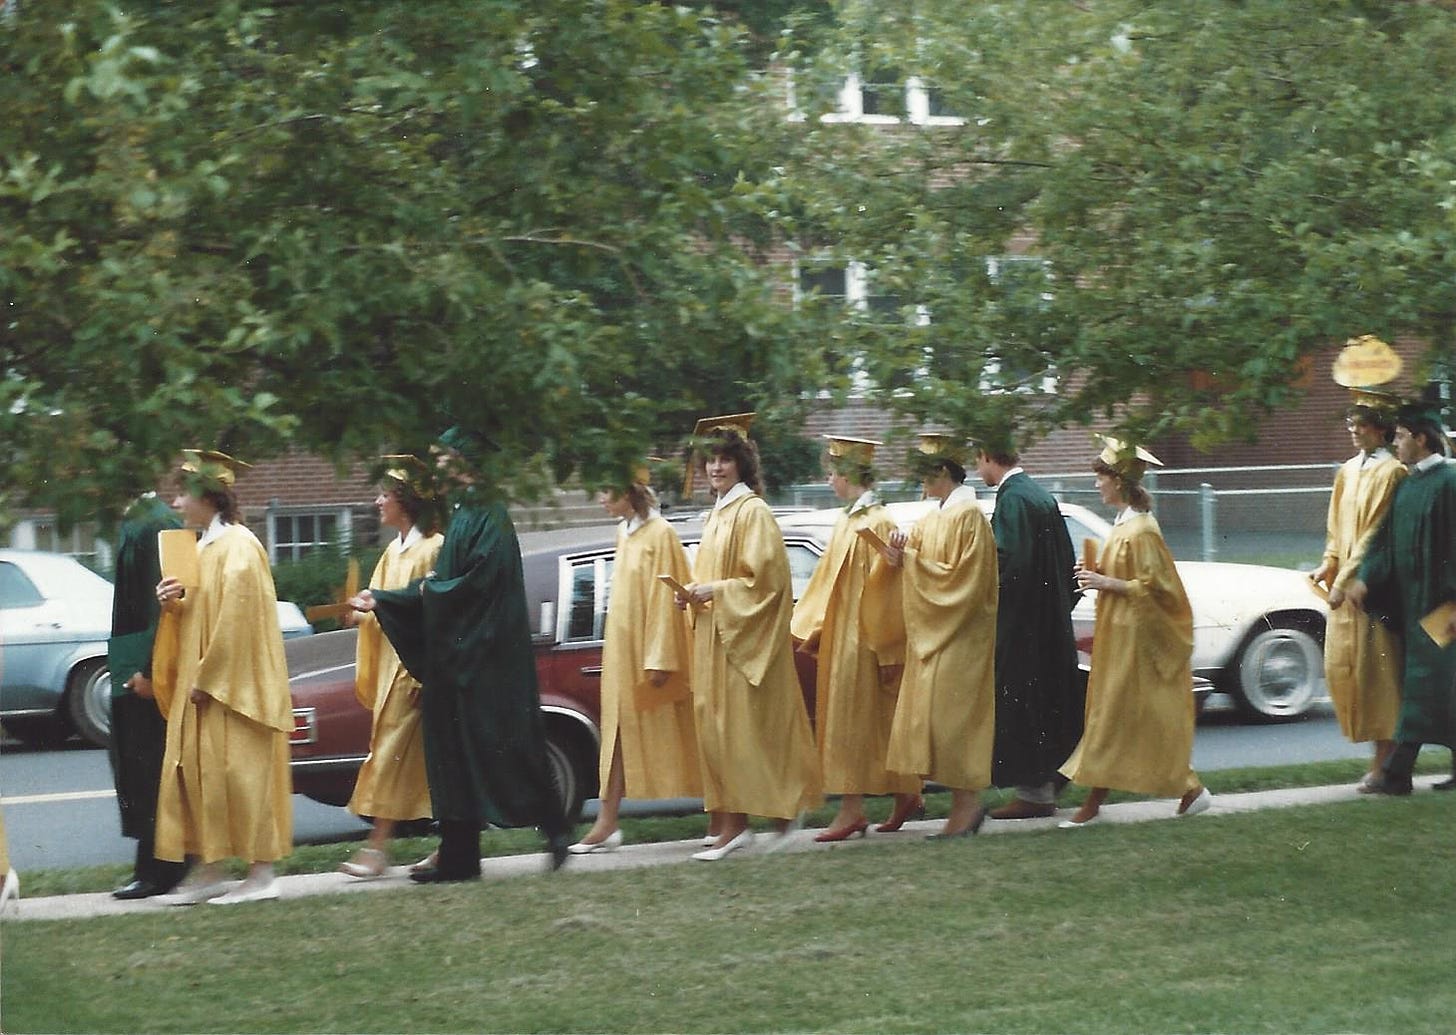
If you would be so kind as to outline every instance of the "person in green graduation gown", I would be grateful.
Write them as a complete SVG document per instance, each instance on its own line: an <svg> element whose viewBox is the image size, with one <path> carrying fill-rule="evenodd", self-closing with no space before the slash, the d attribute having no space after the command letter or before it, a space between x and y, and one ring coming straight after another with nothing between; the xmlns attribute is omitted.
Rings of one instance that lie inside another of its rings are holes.
<svg viewBox="0 0 1456 1035"><path fill-rule="evenodd" d="M1422 744L1435 743L1456 750L1456 640L1456 609L1442 613L1435 625L1436 636L1447 641L1443 647L1421 622L1444 605L1456 604L1456 466L1446 460L1447 446L1438 410L1416 404L1403 407L1398 414L1393 445L1398 459L1411 470L1396 488L1391 506L1366 552L1357 580L1347 590L1348 599L1401 632L1404 648L1402 699L1395 735L1396 747L1386 760L1379 778L1361 787L1367 794L1402 795L1411 793L1413 768ZM1453 761L1453 777L1437 785L1441 790L1456 787L1456 765Z"/></svg>
<svg viewBox="0 0 1456 1035"><path fill-rule="evenodd" d="M137 840L132 877L111 894L126 901L170 893L186 873L185 863L156 859L154 853L156 809L166 737L166 719L156 702L152 685L152 653L160 610L155 588L161 579L158 538L159 531L182 528L182 519L152 491L133 501L121 523L115 560L111 635L108 646L108 662L112 686L110 755L123 836Z"/></svg>
<svg viewBox="0 0 1456 1035"><path fill-rule="evenodd" d="M483 437L457 426L446 431L432 448L441 476L452 488L453 509L433 573L398 590L368 589L350 600L356 610L373 613L408 671L421 682L421 719L429 794L442 837L433 863L413 868L410 879L423 883L478 879L480 871L479 835L484 826L539 827L546 838L553 870L567 859L570 829L548 761L518 540L509 514L480 473L480 461L492 444Z"/></svg>
<svg viewBox="0 0 1456 1035"><path fill-rule="evenodd" d="M1079 595L1073 591L1076 555L1056 499L1026 474L1009 439L982 442L977 451L977 470L984 483L997 489L991 521L998 557L995 735L992 768L992 784L1016 789L1012 800L989 813L992 819L1020 819L1052 816L1058 791L1064 784L1056 770L1075 748L1083 732L1085 690L1079 678L1071 612Z"/></svg>

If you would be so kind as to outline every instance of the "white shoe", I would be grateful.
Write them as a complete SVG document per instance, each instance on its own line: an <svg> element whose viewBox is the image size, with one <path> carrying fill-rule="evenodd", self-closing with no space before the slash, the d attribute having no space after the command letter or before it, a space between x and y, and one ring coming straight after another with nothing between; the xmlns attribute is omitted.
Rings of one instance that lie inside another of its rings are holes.
<svg viewBox="0 0 1456 1035"><path fill-rule="evenodd" d="M260 901L275 900L280 897L276 879L270 878L265 884L251 884L245 881L229 892L218 897L212 898L209 904L218 905L230 905Z"/></svg>
<svg viewBox="0 0 1456 1035"><path fill-rule="evenodd" d="M1100 813L1080 823L1074 819L1061 820L1058 824L1058 829L1077 829L1088 826L1097 821L1100 817Z"/></svg>
<svg viewBox="0 0 1456 1035"><path fill-rule="evenodd" d="M692 859L700 861L717 861L722 859L733 852L746 847L752 843L754 835L751 829L746 829L720 847L710 848L693 854Z"/></svg>
<svg viewBox="0 0 1456 1035"><path fill-rule="evenodd" d="M13 869L9 869L0 883L0 914L5 908L13 899L17 914L19 909L20 887L18 875Z"/></svg>
<svg viewBox="0 0 1456 1035"><path fill-rule="evenodd" d="M781 852L788 848L792 842L792 835L803 828L806 813L801 812L781 830L772 835L763 849L767 853L776 853Z"/></svg>
<svg viewBox="0 0 1456 1035"><path fill-rule="evenodd" d="M702 839L703 846L709 848L714 847L717 843L718 839L716 835L712 834L706 834Z"/></svg>
<svg viewBox="0 0 1456 1035"><path fill-rule="evenodd" d="M1213 803L1213 797L1206 787L1200 790L1200 794L1181 812L1176 814L1180 817L1186 817L1196 815L1208 811Z"/></svg>
<svg viewBox="0 0 1456 1035"><path fill-rule="evenodd" d="M434 851L424 858L408 867L411 874L418 873L437 867L438 863L438 851Z"/></svg>
<svg viewBox="0 0 1456 1035"><path fill-rule="evenodd" d="M614 851L623 844L624 836L620 828L614 831L601 841L596 843L578 842L568 846L568 853L579 855Z"/></svg>
<svg viewBox="0 0 1456 1035"><path fill-rule="evenodd" d="M366 848L361 848L354 859L341 863L338 871L360 880L371 880L385 876L388 869L387 855L381 850Z"/></svg>
<svg viewBox="0 0 1456 1035"><path fill-rule="evenodd" d="M226 879L209 882L190 885L181 885L169 894L157 896L152 900L160 904L175 906L190 906L225 895L235 883Z"/></svg>

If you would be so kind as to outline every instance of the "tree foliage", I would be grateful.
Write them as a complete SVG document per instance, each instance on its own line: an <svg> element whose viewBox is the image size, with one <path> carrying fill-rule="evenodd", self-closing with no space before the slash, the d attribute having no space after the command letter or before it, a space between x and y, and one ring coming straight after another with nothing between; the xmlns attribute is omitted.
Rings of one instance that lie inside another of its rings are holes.
<svg viewBox="0 0 1456 1035"><path fill-rule="evenodd" d="M1449 364L1456 310L1456 93L1446 88L1456 44L1448 5L1348 0L1195 4L1157 0L967 4L954 0L647 4L626 0L358 0L349 4L74 0L24 4L0 25L0 297L0 460L6 472L0 503L51 506L67 519L90 517L162 471L179 446L216 445L257 459L294 444L344 460L423 445L449 420L468 422L498 442L493 472L523 496L569 474L609 478L646 447L671 443L700 412L756 407L769 442L787 442L805 406L823 395L865 390L913 417L983 436L1014 427L1022 438L1107 416L1141 436L1186 429L1210 440L1242 433L1291 397L1303 357L1355 333L1423 336ZM856 125L835 117L849 71L888 96L911 76L961 125ZM786 247L803 273L856 260L870 272L873 306L792 294Z"/></svg>
<svg viewBox="0 0 1456 1035"><path fill-rule="evenodd" d="M1234 4L1101 0L1094 3L845 5L838 44L800 61L811 147L794 173L803 221L834 261L857 257L906 308L897 322L845 327L845 347L859 351L892 405L984 435L1015 424L1025 436L1107 415L1144 436L1181 428L1208 442L1251 433L1264 413L1287 404L1296 390L1302 357L1358 333L1419 336L1433 344L1428 374L1451 362L1456 312L1456 94L1446 85L1456 57L1456 22L1449 5L1255 0ZM922 76L966 122L963 128L882 129L821 123L833 85L847 68L867 79ZM1024 251L1040 261L1008 263L1006 257Z"/></svg>

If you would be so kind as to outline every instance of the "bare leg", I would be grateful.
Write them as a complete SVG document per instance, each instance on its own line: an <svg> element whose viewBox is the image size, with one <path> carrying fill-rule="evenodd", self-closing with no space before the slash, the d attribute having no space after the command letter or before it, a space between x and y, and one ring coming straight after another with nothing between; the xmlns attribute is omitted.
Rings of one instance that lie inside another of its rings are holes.
<svg viewBox="0 0 1456 1035"><path fill-rule="evenodd" d="M1205 788L1200 783L1200 785L1184 793L1180 800L1177 810L1177 814L1181 815L1188 810L1189 806L1204 792Z"/></svg>
<svg viewBox="0 0 1456 1035"><path fill-rule="evenodd" d="M953 788L951 808L946 818L945 824L940 832L944 836L952 836L962 833L978 822L979 816L982 811L979 804L979 791Z"/></svg>
<svg viewBox="0 0 1456 1035"><path fill-rule="evenodd" d="M1108 794L1108 787L1095 787L1090 789L1084 803L1074 815L1071 821L1077 823L1085 823L1097 816ZM1193 797L1197 797L1197 791L1193 791Z"/></svg>
<svg viewBox="0 0 1456 1035"><path fill-rule="evenodd" d="M748 827L748 817L746 813L716 813L720 818L720 826L717 833L718 837L715 847L722 847L744 832Z"/></svg>
<svg viewBox="0 0 1456 1035"><path fill-rule="evenodd" d="M599 815L591 829L580 842L591 846L602 842L618 830L620 807L625 791L625 781L619 740L614 753L607 784L599 799Z"/></svg>
<svg viewBox="0 0 1456 1035"><path fill-rule="evenodd" d="M1395 742L1391 740L1378 740L1375 745L1375 752L1372 766L1370 773L1372 777L1377 777L1383 772L1384 766L1395 748Z"/></svg>
<svg viewBox="0 0 1456 1035"><path fill-rule="evenodd" d="M859 794L842 796L837 814L829 827L830 830L837 831L856 826L866 819L863 808L863 795Z"/></svg>

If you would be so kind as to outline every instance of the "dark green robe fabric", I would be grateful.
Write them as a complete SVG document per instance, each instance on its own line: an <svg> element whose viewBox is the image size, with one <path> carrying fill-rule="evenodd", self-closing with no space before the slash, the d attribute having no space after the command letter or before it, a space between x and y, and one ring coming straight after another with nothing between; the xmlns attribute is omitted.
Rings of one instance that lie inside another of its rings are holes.
<svg viewBox="0 0 1456 1035"><path fill-rule="evenodd" d="M373 590L376 616L407 670L422 683L422 725L427 777L435 818L510 826L541 826L549 835L565 828L565 819L548 762L518 540L505 506L466 497L453 513L432 575L397 591Z"/></svg>
<svg viewBox="0 0 1456 1035"><path fill-rule="evenodd" d="M1456 466L1446 461L1427 471L1414 471L1398 485L1390 508L1367 551L1358 576L1369 587L1365 607L1402 635L1404 644L1404 670L1401 707L1396 733L1397 741L1441 744L1456 749L1456 643L1440 649L1419 625L1420 619L1445 602L1456 600Z"/></svg>
<svg viewBox="0 0 1456 1035"><path fill-rule="evenodd" d="M1022 472L1001 481L991 522L998 552L999 582L995 668L996 672L995 737L992 784L1002 787L1038 785L1050 779L1075 748L1083 732L1085 690L1078 676L1076 649L1070 615L1075 602L1073 576L1075 553L1055 498Z"/></svg>
<svg viewBox="0 0 1456 1035"><path fill-rule="evenodd" d="M107 650L113 696L110 754L123 835L139 840L138 875L153 879L140 871L149 858L165 739L165 720L153 700L136 696L122 685L137 672L150 676L152 647L160 610L154 591L160 577L158 531L182 527L181 518L159 499L149 495L138 500L127 512L120 527L113 582L112 633Z"/></svg>

